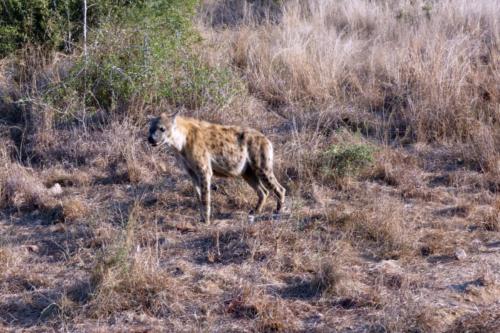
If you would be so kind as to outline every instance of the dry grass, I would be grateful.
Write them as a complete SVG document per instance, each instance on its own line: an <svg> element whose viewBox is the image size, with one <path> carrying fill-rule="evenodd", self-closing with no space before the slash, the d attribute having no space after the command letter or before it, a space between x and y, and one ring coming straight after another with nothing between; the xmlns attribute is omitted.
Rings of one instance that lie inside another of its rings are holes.
<svg viewBox="0 0 500 333"><path fill-rule="evenodd" d="M129 311L143 312L155 317L169 316L173 312L179 311L177 303L179 297L187 296L184 285L172 277L168 271L160 266L159 253L152 248L148 247L142 248L139 239L139 213L141 209L137 202L132 206L127 218L123 222L124 226L120 234L106 239L91 271L90 283L91 295L88 315L95 318L107 318L117 313Z"/></svg>
<svg viewBox="0 0 500 333"><path fill-rule="evenodd" d="M405 214L401 205L388 199L379 199L376 204L368 204L349 213L331 216L329 218L333 223L340 224L341 229L344 233L344 238L347 239L362 250L366 250L366 245L371 244L370 248L371 254L381 258L398 258L404 255L413 253L414 243L416 235L408 228L413 222L404 219Z"/></svg>
<svg viewBox="0 0 500 333"><path fill-rule="evenodd" d="M13 207L19 209L26 209L43 208L48 206L49 196L47 189L36 177L31 170L25 168L19 165L13 163L6 166L5 177L2 184L3 194L3 205Z"/></svg>
<svg viewBox="0 0 500 333"><path fill-rule="evenodd" d="M498 24L498 2L492 1L428 3L424 1L383 3L358 0L337 2L319 1L288 1L284 7L279 24L252 25L250 17L230 33L223 34L229 41L232 62L241 69L249 83L249 89L272 105L293 107L282 109L281 114L288 118L308 119L307 110L326 110L330 104L348 104L360 113L369 111L383 118L377 131L382 138L399 137L422 141L441 139L470 141L474 148L475 154L466 154L487 170L495 170L498 166L498 106L499 98L496 86L498 79ZM227 15L231 15L231 7L227 6Z"/></svg>
<svg viewBox="0 0 500 333"><path fill-rule="evenodd" d="M475 214L474 219L479 227L487 231L491 231L498 232L500 231L500 202L497 198L495 205L491 207L489 206L478 210Z"/></svg>
<svg viewBox="0 0 500 333"><path fill-rule="evenodd" d="M55 185L55 184L59 184L64 187L69 187L74 186L81 187L90 185L92 181L91 177L87 171L75 169L73 170L67 170L63 168L54 167L56 168L51 168L43 172L42 176L45 180L45 185L49 188Z"/></svg>
<svg viewBox="0 0 500 333"><path fill-rule="evenodd" d="M87 204L81 198L76 197L69 199L62 201L62 213L66 221L74 221L83 217L87 216L89 212L89 208Z"/></svg>
<svg viewBox="0 0 500 333"><path fill-rule="evenodd" d="M246 213L257 199L245 182L215 178L213 192L214 225L198 224L198 206L192 185L169 152L148 147L146 115L158 113L167 102L142 100L140 95L114 114L108 110L87 110L96 117L83 119L82 100L75 95L51 105L42 98L42 92L65 76L73 58L55 54L47 59L33 46L0 63L0 264L0 326L1 330L229 332L325 332L335 328L340 332L493 332L498 325L500 202L498 198L500 144L498 78L499 1L322 1L247 1L205 0L196 21L204 40L198 51L204 62L218 68L227 68L248 87L220 108L208 104L197 110L182 109L185 114L223 123L254 126L270 137L275 147L275 173L287 189L287 212L279 217L271 215L272 199L261 215L250 221ZM112 43L118 47L129 32L123 30ZM467 255L459 260L454 252L462 248ZM60 195L50 189L61 185ZM23 96L30 102L16 103Z"/></svg>
<svg viewBox="0 0 500 333"><path fill-rule="evenodd" d="M490 310L486 310L478 314L468 315L462 317L457 320L453 327L446 332L453 333L463 333L468 332L475 333L493 331L497 329L500 324L500 318L497 311L494 309Z"/></svg>
<svg viewBox="0 0 500 333"><path fill-rule="evenodd" d="M376 158L373 167L366 172L364 176L370 179L381 182L390 186L398 187L403 185L406 186L411 186L418 187L418 177L416 177L418 170L415 157L400 150L391 149L387 147L376 154Z"/></svg>
<svg viewBox="0 0 500 333"><path fill-rule="evenodd" d="M158 262L147 255L135 253L130 259L114 258L107 262L96 267L92 280L94 287L93 295L89 305L91 309L90 316L98 318L106 318L115 313L130 310L146 312L158 317L169 313L170 304L173 302L175 293L180 293L183 286L177 284L169 275L157 268Z"/></svg>

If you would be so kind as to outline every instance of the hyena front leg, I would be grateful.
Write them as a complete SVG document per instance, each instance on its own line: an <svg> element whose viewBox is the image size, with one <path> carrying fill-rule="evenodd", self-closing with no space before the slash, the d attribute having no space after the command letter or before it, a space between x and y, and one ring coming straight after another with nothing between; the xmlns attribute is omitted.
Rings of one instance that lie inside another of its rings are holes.
<svg viewBox="0 0 500 333"><path fill-rule="evenodd" d="M210 188L211 182L212 172L210 168L205 168L199 167L197 171L198 175L199 186L200 194L200 203L201 217L202 221L206 223L206 224L210 224L211 206L211 199Z"/></svg>
<svg viewBox="0 0 500 333"><path fill-rule="evenodd" d="M189 168L186 168L189 175L190 176L194 187L199 201L201 205L201 194L200 181L198 176L194 171Z"/></svg>

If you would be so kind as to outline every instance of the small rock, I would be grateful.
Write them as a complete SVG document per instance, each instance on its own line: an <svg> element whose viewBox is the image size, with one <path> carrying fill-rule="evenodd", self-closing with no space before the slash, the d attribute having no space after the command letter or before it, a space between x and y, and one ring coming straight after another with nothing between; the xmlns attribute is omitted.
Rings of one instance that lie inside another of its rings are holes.
<svg viewBox="0 0 500 333"><path fill-rule="evenodd" d="M399 269L399 264L396 260L390 259L386 259L388 260L382 260L375 264L376 267L380 269L384 269L385 270L387 268L393 269L394 268Z"/></svg>
<svg viewBox="0 0 500 333"><path fill-rule="evenodd" d="M161 162L157 162L157 164L158 168L162 171L160 172L167 172L168 169L166 163L159 161Z"/></svg>
<svg viewBox="0 0 500 333"><path fill-rule="evenodd" d="M456 249L454 253L455 258L460 261L465 260L467 256L466 252L462 249Z"/></svg>
<svg viewBox="0 0 500 333"><path fill-rule="evenodd" d="M39 247L36 245L27 245L26 248L28 252L32 252L36 253L39 252Z"/></svg>
<svg viewBox="0 0 500 333"><path fill-rule="evenodd" d="M396 260L383 260L377 265L377 269L381 272L385 273L386 274L395 274L403 272L401 267Z"/></svg>
<svg viewBox="0 0 500 333"><path fill-rule="evenodd" d="M50 231L54 233L61 233L66 231L66 228L64 224L62 223L59 223L55 224L50 227Z"/></svg>
<svg viewBox="0 0 500 333"><path fill-rule="evenodd" d="M48 192L49 194L54 196L62 194L63 192L61 185L59 183L55 183L53 186L48 189Z"/></svg>

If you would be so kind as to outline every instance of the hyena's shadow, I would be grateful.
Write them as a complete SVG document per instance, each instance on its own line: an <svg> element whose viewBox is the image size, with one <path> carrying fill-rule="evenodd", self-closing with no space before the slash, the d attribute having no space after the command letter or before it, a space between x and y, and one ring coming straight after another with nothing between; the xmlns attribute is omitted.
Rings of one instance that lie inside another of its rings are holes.
<svg viewBox="0 0 500 333"><path fill-rule="evenodd" d="M138 184L128 189L129 194L139 199L140 203L143 207L151 209L155 208L171 213L183 212L198 218L200 214L200 202L195 189L188 175L176 173L169 175L164 175L161 180L154 184L148 183ZM212 196L216 199L212 201L212 216L215 222L232 221L236 220L247 221L251 223L262 221L275 221L285 217L285 212L278 215L272 213L269 208L258 214L251 214L252 207L258 199L256 195L251 194L243 204L234 202L231 198L235 195L231 189L236 185L230 182L240 182L239 186L249 186L241 179L234 179L216 178L211 185Z"/></svg>

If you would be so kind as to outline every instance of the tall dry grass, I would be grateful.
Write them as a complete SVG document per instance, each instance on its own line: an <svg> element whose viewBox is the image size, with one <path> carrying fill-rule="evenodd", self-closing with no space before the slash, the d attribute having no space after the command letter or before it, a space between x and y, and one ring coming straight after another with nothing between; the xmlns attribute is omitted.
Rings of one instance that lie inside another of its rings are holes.
<svg viewBox="0 0 500 333"><path fill-rule="evenodd" d="M63 91L56 102L45 99L52 84L60 83L69 59L45 58L35 49L27 49L9 65L7 90L14 100L0 99L0 217L37 219L52 227L23 225L23 232L34 230L18 250L11 245L17 225L9 225L0 241L0 263L9 268L0 278L26 274L21 269L32 270L34 261L73 278L74 262L82 262L85 278L69 290L43 267L44 274L62 298L54 301L62 316L52 329L89 330L96 324L115 326L136 324L136 318L172 327L171 331L305 331L322 322L318 330L343 323L377 321L365 331L431 331L449 325L433 318L435 298L422 297L427 292L445 292L427 286L428 270L441 260L447 265L446 275L457 274L458 268L473 269L478 265L468 243L495 239L500 226L500 203L497 199L500 137L498 81L500 1L458 1L357 0L347 1L305 0L265 1L204 0L200 29L206 40L198 46L203 62L244 78L249 90L238 91L221 107L211 104L183 113L223 123L250 125L269 135L276 148L275 171L288 193L290 213L276 220L265 215L248 225L244 212L256 198L246 183L218 180L213 190L216 225L210 228L197 224L196 202L190 181L173 162L173 157L147 146L146 113L157 113L172 102L166 99L149 102L139 93L115 110L87 108L85 117L81 93ZM111 57L133 44L121 43L135 31L129 30L114 35L116 39L98 48ZM64 249L67 259L58 262L46 254L49 242L79 246L74 252ZM378 141L441 142L442 146L416 144L406 149L381 148ZM365 169L344 177L341 162L351 159L368 162ZM458 245L466 249L469 261L445 261ZM1 301L0 320L22 312L11 310L14 303ZM20 284L5 280L0 289L11 295L11 290ZM58 183L64 193L54 196L49 189ZM464 317L457 324L464 325L483 318ZM35 312L37 325L47 322ZM372 155L357 147L375 148ZM159 97L161 92L151 89L146 93ZM7 85L0 80L0 97Z"/></svg>
<svg viewBox="0 0 500 333"><path fill-rule="evenodd" d="M305 117L304 113L320 113L333 108L333 114L344 120L372 122L376 125L378 135L385 140L403 137L411 141L436 141L467 142L484 170L496 170L500 144L500 96L498 83L500 79L500 2L483 0L473 1L367 1L363 0L343 1L306 1L286 1L279 11L274 8L268 9L268 24L262 24L262 14L249 5L240 8L240 24L235 26L234 8L231 1L218 2L215 11L213 1L206 1L203 14L206 34L209 38L216 36L218 42L225 42L232 64L238 67L248 82L250 91L273 106L286 107L281 113L288 118ZM223 9L226 9L226 30L220 33ZM352 110L346 116L345 109Z"/></svg>

